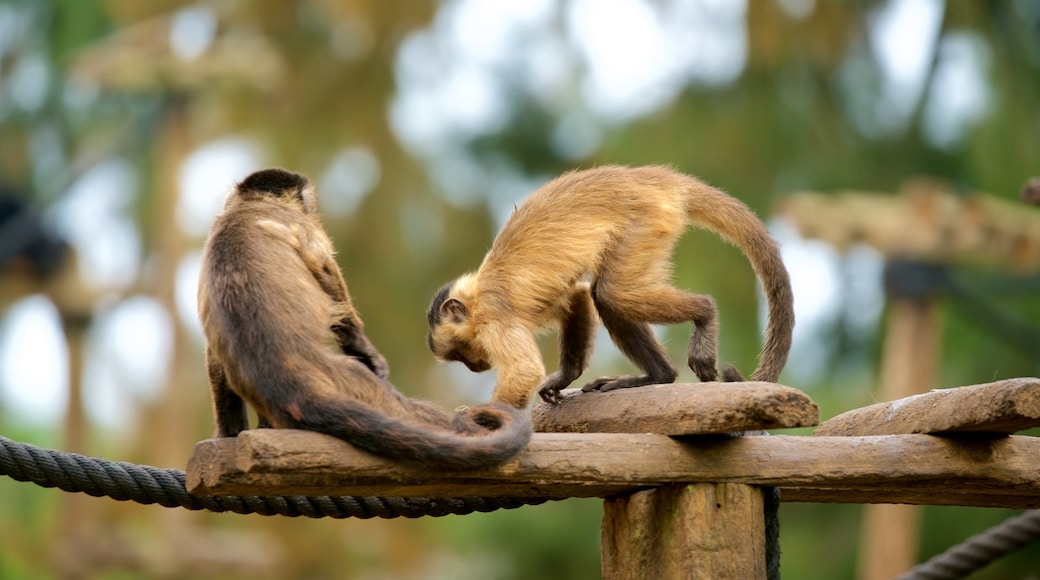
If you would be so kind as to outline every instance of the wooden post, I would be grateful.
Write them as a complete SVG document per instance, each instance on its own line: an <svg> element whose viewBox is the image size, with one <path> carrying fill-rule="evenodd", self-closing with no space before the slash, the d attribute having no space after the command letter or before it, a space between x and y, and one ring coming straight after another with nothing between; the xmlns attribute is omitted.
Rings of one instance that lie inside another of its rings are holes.
<svg viewBox="0 0 1040 580"><path fill-rule="evenodd" d="M935 298L922 299L894 299L889 306L887 331L882 354L879 398L884 401L892 401L921 393L935 386L939 346L939 338ZM888 580L911 568L916 564L919 535L920 507L910 505L872 504L864 506L858 573L859 580Z"/></svg>
<svg viewBox="0 0 1040 580"><path fill-rule="evenodd" d="M523 452L495 467L467 470L433 470L372 455L341 440L313 432L271 429L246 430L236 437L198 442L186 473L187 490L207 495L302 495L461 498L478 497L560 499L571 497L605 497L601 539L603 578L765 578L768 573L765 522L765 486L780 487L783 501L977 506L1040 509L1040 476L1036 468L1040 437L1013 435L1016 431L1040 427L1040 378L1017 378L981 385L934 391L847 412L824 423L813 436L692 436L698 431L761 429L763 424L815 423L818 408L810 399L779 385L738 383L659 386L586 395L569 393L559 405L535 413L535 424L559 431L572 424L577 432L593 426L632 430L624 433L537 432ZM635 414L611 424L602 408L648 408L668 413L668 421L655 414ZM899 548L907 543L894 534L913 527L897 520L886 536ZM650 427L682 432L671 436L645 432ZM883 553L871 560L882 564L891 554Z"/></svg>
<svg viewBox="0 0 1040 580"><path fill-rule="evenodd" d="M756 486L734 483L700 483L687 485L668 485L605 500L601 540L601 569L604 580L623 580L649 578L693 579L700 578L766 579L766 563L762 489Z"/></svg>

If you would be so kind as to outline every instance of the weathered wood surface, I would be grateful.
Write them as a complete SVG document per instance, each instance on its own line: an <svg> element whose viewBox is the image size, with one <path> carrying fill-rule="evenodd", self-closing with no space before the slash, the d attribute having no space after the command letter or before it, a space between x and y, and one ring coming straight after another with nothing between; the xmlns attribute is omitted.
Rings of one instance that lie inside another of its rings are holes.
<svg viewBox="0 0 1040 580"><path fill-rule="evenodd" d="M813 426L819 423L819 408L807 395L796 389L772 383L757 382L725 383L712 382L653 385L631 389L622 389L600 393L583 393L578 389L564 390L561 403L554 405L540 403L533 408L532 417L536 431L543 432L655 433L667 435L715 434L745 431Z"/></svg>
<svg viewBox="0 0 1040 580"><path fill-rule="evenodd" d="M564 498L569 497L604 497L672 483L730 482L782 487L784 501L808 501L1025 507L1040 507L1040 438L1017 436L989 438L949 438L922 434L855 437L812 437L775 435L767 437L701 437L678 439L656 434L536 434L527 450L503 465L490 469L436 472L399 464L363 452L341 441L315 433L287 430L250 430L236 438L200 441L188 466L188 491L204 494L433 496L438 497L491 496Z"/></svg>
<svg viewBox="0 0 1040 580"><path fill-rule="evenodd" d="M1006 434L1040 426L1040 378L1014 378L987 384L937 390L888 402L876 404L846 412L822 423L813 434L819 436L851 436L924 433L983 433Z"/></svg>
<svg viewBox="0 0 1040 580"><path fill-rule="evenodd" d="M744 484L726 483L701 483L688 485L670 485L607 499L604 504L601 538L601 569L604 580L622 580L650 578L724 578L755 580L766 578L765 534L763 516L763 493L761 488Z"/></svg>

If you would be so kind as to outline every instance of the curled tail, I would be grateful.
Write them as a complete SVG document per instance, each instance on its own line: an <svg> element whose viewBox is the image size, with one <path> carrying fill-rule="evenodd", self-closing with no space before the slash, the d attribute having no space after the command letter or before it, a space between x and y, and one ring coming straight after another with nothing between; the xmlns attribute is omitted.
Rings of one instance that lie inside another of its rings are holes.
<svg viewBox="0 0 1040 580"><path fill-rule="evenodd" d="M442 426L394 417L356 400L345 401L310 396L295 402L291 411L285 413L284 423L294 428L319 432L339 438L367 451L385 457L403 460L429 467L459 469L486 467L506 461L522 450L531 438L532 426L529 418L519 410L500 404L481 405L470 409L472 423L483 428L483 434L476 435L456 433L448 430L448 418Z"/></svg>
<svg viewBox="0 0 1040 580"><path fill-rule="evenodd" d="M762 221L741 201L720 190L694 179L687 198L687 213L691 221L716 233L728 242L738 247L746 255L762 284L768 305L768 319L762 351L759 356L758 366L749 380L756 381L776 382L786 363L791 344L794 321L793 296L788 273L784 265L777 245Z"/></svg>

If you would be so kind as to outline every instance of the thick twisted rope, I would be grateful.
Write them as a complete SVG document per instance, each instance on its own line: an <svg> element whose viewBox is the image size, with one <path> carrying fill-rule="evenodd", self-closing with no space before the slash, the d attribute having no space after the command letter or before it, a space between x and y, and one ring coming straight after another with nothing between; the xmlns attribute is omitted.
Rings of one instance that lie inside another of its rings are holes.
<svg viewBox="0 0 1040 580"><path fill-rule="evenodd" d="M67 492L81 492L96 497L109 497L115 500L207 511L317 518L384 518L459 515L540 504L548 500L539 498L428 498L329 496L206 496L187 493L184 471L132 464L45 449L0 436L0 474L22 482L31 482L43 487L55 487Z"/></svg>
<svg viewBox="0 0 1040 580"><path fill-rule="evenodd" d="M988 565L997 559L1040 540L1040 510L1030 510L1011 518L981 533L974 536L921 564L899 577L899 580L942 580L962 578Z"/></svg>

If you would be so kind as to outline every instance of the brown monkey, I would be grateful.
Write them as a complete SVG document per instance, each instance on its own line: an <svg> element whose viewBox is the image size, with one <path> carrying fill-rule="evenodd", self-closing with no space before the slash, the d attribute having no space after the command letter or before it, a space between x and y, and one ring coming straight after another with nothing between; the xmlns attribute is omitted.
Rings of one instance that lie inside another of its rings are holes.
<svg viewBox="0 0 1040 580"><path fill-rule="evenodd" d="M455 418L427 403L407 398L388 384L386 360L367 339L333 255L332 245L319 220L314 189L304 176L278 169L268 169L251 174L236 187L213 226L205 249L198 293L200 315L206 340L206 362L214 403L218 437L231 437L248 428L245 402L256 410L262 426L305 429L330 434L378 455L439 467L466 468L498 464L519 452L531 438L531 421L521 412L502 404L483 405Z"/></svg>
<svg viewBox="0 0 1040 580"><path fill-rule="evenodd" d="M672 249L688 224L704 227L739 247L748 257L764 287L769 306L769 322L759 364L751 380L776 381L786 361L794 322L793 301L789 278L776 245L763 224L744 203L688 175L660 166L633 168L610 166L566 173L538 189L516 209L502 229L478 270L441 287L428 310L428 345L441 360L460 361L475 373L498 366L499 376L492 400L523 409L537 387L544 400L555 403L558 394L587 368L597 313L617 346L646 375L597 378L582 389L587 392L673 382L678 374L653 336L650 324L693 321L687 362L703 382L716 380L717 323L715 303L710 296L689 293L670 286ZM560 369L547 377L533 333L553 324L560 325ZM735 369L724 370L725 380L741 380Z"/></svg>

